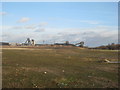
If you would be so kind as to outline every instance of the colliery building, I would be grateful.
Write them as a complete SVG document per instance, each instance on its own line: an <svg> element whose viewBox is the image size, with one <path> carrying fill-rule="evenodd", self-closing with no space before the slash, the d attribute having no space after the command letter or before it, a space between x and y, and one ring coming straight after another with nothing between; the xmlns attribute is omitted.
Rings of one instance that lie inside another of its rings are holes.
<svg viewBox="0 0 120 90"><path fill-rule="evenodd" d="M76 46L72 44L60 43L56 43L53 45L58 45L69 46Z"/></svg>

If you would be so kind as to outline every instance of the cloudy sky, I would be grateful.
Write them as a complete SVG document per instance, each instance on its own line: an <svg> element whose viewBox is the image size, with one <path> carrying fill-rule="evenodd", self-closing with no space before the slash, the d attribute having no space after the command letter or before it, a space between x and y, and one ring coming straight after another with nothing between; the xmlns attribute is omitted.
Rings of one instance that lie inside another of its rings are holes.
<svg viewBox="0 0 120 90"><path fill-rule="evenodd" d="M28 37L35 40L37 44L38 43L42 43L44 39L45 43L63 42L68 41L73 44L82 41L84 41L86 46L91 46L89 47L95 46L106 45L110 43L117 43L118 41L118 31L117 27L118 23L118 3L116 2L66 2L6 2L2 3L2 11L1 9L0 14L2 17L2 22L0 22L0 27L2 30L2 34L0 34L2 38L2 41L8 42L12 42L23 43Z"/></svg>

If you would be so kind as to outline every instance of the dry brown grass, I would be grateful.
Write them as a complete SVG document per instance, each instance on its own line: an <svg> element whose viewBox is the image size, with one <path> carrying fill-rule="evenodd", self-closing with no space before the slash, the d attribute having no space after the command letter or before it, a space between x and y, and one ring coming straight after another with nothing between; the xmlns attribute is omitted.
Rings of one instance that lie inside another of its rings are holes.
<svg viewBox="0 0 120 90"><path fill-rule="evenodd" d="M118 64L110 64L98 61L106 59L115 60L119 59L118 58L117 54L119 54L115 51L109 52L96 50L82 49L74 48L76 47L70 48L72 47L62 48L59 47L55 48L51 47L51 48L46 47L32 48L16 48L6 49L4 46L3 53L3 60L2 65L3 63L3 74L2 72L3 78L3 87L6 88L15 88L19 87L26 88L36 88L34 87L47 88L51 87L54 88L98 88L103 87L101 88L110 87L118 87L118 81L117 83L118 77L118 71L117 73Z"/></svg>

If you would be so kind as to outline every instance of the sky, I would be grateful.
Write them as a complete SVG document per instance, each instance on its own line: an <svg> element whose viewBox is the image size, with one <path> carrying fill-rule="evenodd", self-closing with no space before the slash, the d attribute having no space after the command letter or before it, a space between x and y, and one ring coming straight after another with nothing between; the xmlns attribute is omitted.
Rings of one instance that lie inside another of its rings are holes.
<svg viewBox="0 0 120 90"><path fill-rule="evenodd" d="M106 45L110 43L118 43L118 3L116 2L3 2L0 6L2 9L0 12L2 22L0 22L0 28L2 29L2 33L0 35L2 37L2 41L7 42L14 43L12 42L21 43L25 42L28 37L35 40L37 44L38 43L43 43L43 39L44 40L46 44L53 44L54 42L59 43L67 41L74 44L80 42L80 41L84 41L86 46L94 47L95 46Z"/></svg>

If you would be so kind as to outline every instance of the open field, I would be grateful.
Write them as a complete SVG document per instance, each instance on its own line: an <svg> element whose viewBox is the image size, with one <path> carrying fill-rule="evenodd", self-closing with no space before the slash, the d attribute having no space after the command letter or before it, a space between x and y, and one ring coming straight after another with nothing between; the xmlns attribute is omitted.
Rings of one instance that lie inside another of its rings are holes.
<svg viewBox="0 0 120 90"><path fill-rule="evenodd" d="M44 47L42 48L3 48L2 57L2 62L3 68L2 66L3 71L2 76L3 74L3 88L104 88L109 87L113 88L118 87L118 64L114 64L103 62L106 58L107 59L111 61L117 61L118 59L118 51L106 50L99 50L81 49L77 47L66 47L48 48Z"/></svg>

